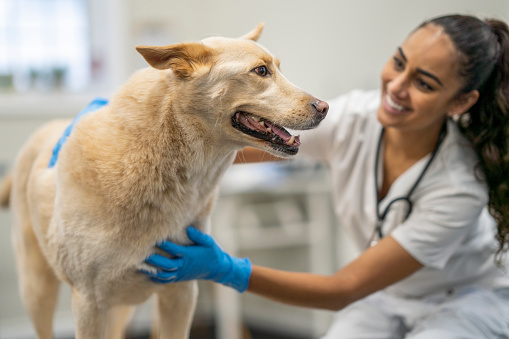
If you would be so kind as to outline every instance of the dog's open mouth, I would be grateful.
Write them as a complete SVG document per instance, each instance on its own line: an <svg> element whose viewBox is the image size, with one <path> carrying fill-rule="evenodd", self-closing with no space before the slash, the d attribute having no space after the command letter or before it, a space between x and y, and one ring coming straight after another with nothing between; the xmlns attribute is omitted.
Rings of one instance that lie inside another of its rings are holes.
<svg viewBox="0 0 509 339"><path fill-rule="evenodd" d="M272 122L247 112L236 112L232 117L232 123L233 127L250 136L267 141L275 149L290 155L296 154L301 143L299 137L291 134L284 128Z"/></svg>

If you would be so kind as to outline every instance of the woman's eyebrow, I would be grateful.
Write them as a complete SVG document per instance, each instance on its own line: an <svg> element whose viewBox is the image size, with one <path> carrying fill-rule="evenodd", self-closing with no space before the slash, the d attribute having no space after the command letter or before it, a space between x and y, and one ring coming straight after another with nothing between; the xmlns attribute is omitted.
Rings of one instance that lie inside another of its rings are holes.
<svg viewBox="0 0 509 339"><path fill-rule="evenodd" d="M426 76L431 78L437 82L442 88L443 86L443 84L438 77L437 77L431 73L426 71L419 68L416 71ZM403 60L406 62L408 61L401 47L398 47L398 50Z"/></svg>
<svg viewBox="0 0 509 339"><path fill-rule="evenodd" d="M434 75L430 73L419 68L416 70L420 73L433 79L442 87L443 87L443 85L441 81Z"/></svg>
<svg viewBox="0 0 509 339"><path fill-rule="evenodd" d="M401 56L406 63L407 61L407 59L401 48L402 47L398 47L398 50Z"/></svg>

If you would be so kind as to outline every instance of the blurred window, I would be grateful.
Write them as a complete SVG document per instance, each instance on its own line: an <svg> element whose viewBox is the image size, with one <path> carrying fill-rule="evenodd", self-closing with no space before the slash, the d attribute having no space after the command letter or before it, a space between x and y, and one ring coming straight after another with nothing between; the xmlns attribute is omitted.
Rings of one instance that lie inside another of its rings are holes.
<svg viewBox="0 0 509 339"><path fill-rule="evenodd" d="M91 63L88 4L88 0L0 0L0 90L8 90L13 89L20 92L31 91L79 91L87 88L90 81L91 75Z"/></svg>

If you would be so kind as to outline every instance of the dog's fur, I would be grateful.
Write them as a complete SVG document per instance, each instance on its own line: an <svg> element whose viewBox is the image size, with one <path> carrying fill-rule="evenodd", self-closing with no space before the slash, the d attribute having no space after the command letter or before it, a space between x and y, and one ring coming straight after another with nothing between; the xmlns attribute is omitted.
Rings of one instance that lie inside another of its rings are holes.
<svg viewBox="0 0 509 339"><path fill-rule="evenodd" d="M254 146L281 157L296 153L299 142L285 141L271 133L254 132L240 123L238 112L246 112L292 129L308 129L317 126L326 114L327 105L289 83L280 73L278 60L256 42L263 28L262 24L239 39L209 38L197 43L185 43L161 47L138 46L137 49L152 67L138 71L114 96L108 105L81 118L62 149L55 167L47 168L52 149L70 121L53 121L36 131L19 153L11 175L7 176L0 191L0 201L4 206L10 201L14 222L13 237L22 296L39 338L52 338L52 321L60 281L66 281L72 288L72 304L77 338L113 338L121 336L131 306L142 302L157 293L161 338L188 338L197 295L196 282L187 282L162 285L151 282L139 269L154 269L143 263L145 258L154 252L156 243L166 238L181 244L189 243L184 230L188 224L208 232L208 217L212 207L218 182L235 157L236 151L245 146ZM267 67L267 75L260 66Z"/></svg>

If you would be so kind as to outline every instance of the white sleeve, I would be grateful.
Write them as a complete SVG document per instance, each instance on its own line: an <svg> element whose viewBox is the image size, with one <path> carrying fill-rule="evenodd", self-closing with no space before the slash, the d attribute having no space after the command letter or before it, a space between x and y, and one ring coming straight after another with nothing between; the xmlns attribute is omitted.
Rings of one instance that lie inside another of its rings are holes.
<svg viewBox="0 0 509 339"><path fill-rule="evenodd" d="M330 107L326 118L320 124L317 128L311 130L301 131L294 131L294 134L300 134L301 146L296 158L310 158L319 162L328 163L332 157L332 153L335 145L344 141L348 143L347 137L351 133L345 133L345 129L353 122L355 114L367 114L372 112L379 104L379 90L365 91L359 90L355 90L332 100L328 101Z"/></svg>

